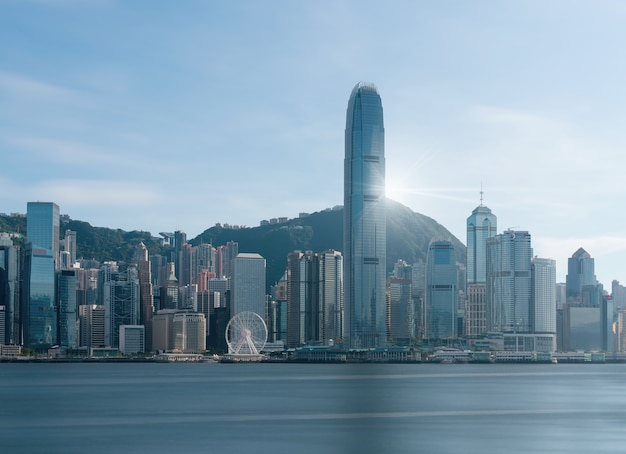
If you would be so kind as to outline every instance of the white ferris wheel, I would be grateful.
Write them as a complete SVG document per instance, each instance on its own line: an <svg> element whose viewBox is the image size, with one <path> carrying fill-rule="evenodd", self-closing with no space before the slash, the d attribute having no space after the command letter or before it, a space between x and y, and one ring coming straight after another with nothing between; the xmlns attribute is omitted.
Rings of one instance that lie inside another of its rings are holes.
<svg viewBox="0 0 626 454"><path fill-rule="evenodd" d="M236 314L229 322L226 328L226 340L230 354L239 355L258 355L265 345L267 338L267 328L265 322L257 313L249 311L245 311Z"/></svg>

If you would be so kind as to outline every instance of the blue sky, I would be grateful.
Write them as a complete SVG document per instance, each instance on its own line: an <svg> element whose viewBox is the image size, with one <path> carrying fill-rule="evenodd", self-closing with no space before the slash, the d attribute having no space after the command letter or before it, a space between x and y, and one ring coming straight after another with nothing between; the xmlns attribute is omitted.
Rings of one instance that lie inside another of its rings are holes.
<svg viewBox="0 0 626 454"><path fill-rule="evenodd" d="M263 219L317 211L343 203L344 114L351 89L358 81L375 82L381 94L385 117L388 196L440 222L465 243L465 220L478 203L482 183L485 204L498 216L498 232L510 227L531 232L535 255L557 259L557 280L564 280L568 257L582 246L596 259L597 276L609 290L612 278L626 283L625 137L626 97L624 46L626 39L626 3L618 1L473 1L426 2L326 1L205 1L5 0L0 3L0 212L25 212L27 201L55 201L63 213L98 226L153 232L184 230L191 238L217 222L255 226Z"/></svg>

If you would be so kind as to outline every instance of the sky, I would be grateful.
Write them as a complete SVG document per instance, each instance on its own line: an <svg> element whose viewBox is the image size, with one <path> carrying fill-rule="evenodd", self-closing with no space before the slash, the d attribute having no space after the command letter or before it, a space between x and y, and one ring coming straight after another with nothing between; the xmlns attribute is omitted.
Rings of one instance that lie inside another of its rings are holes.
<svg viewBox="0 0 626 454"><path fill-rule="evenodd" d="M531 232L534 255L557 260L557 282L565 279L568 258L581 246L594 257L597 277L609 291L613 278L626 284L626 177L626 57L626 3L619 1L410 1L270 0L228 1L2 0L0 10L0 213L25 213L27 201L56 201L64 215L101 227L157 232L183 230L190 239L218 222L256 227L261 220L323 210L343 203L343 173L345 114L350 91L358 81L373 82L379 89L384 108L387 196L439 222L465 243L467 218L480 202L481 187L484 202L498 218L498 233L509 228Z"/></svg>

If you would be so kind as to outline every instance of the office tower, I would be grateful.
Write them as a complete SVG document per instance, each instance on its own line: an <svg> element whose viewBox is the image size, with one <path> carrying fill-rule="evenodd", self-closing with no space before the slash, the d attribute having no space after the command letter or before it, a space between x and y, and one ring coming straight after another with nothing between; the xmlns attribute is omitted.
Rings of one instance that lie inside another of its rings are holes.
<svg viewBox="0 0 626 454"><path fill-rule="evenodd" d="M597 281L594 271L594 260L584 248L579 248L568 260L568 271L566 277L566 294L568 301L576 300L580 300L583 287L589 285L596 285Z"/></svg>
<svg viewBox="0 0 626 454"><path fill-rule="evenodd" d="M75 270L61 270L58 276L58 319L59 327L58 346L70 349L74 349L78 347L78 318L77 295L77 282Z"/></svg>
<svg viewBox="0 0 626 454"><path fill-rule="evenodd" d="M105 315L106 319L105 330L105 345L109 347L119 347L119 329L120 325L138 325L140 317L139 282L137 266L119 266L114 262L106 262L102 267L103 303L105 307Z"/></svg>
<svg viewBox="0 0 626 454"><path fill-rule="evenodd" d="M199 283L199 276L204 273L211 273L215 278L215 272L216 250L211 244L204 243L192 248L192 264L191 271L193 283ZM205 288L201 289L199 287L199 291L207 290Z"/></svg>
<svg viewBox="0 0 626 454"><path fill-rule="evenodd" d="M23 304L22 310L23 334L25 346L41 351L57 344L56 273L58 268L59 248L59 206L53 203L35 202L28 202L27 207L27 242L24 257L24 272L22 298Z"/></svg>
<svg viewBox="0 0 626 454"><path fill-rule="evenodd" d="M420 260L412 265L411 276L412 274L411 292L414 308L414 325L415 337L419 339L424 338L424 306L426 290L425 291L426 281L426 264L421 260Z"/></svg>
<svg viewBox="0 0 626 454"><path fill-rule="evenodd" d="M136 246L133 258L133 263L136 264L138 272L140 305L140 317L139 324L145 327L144 337L145 341L144 351L152 352L152 319L154 311L154 303L153 290L151 280L151 275L150 262L148 259L148 251L142 241Z"/></svg>
<svg viewBox="0 0 626 454"><path fill-rule="evenodd" d="M173 248L171 260L174 263L175 275L178 281L181 281L181 273L182 267L181 260L182 262L181 252L183 248L183 245L187 243L186 233L182 231L175 231L173 235Z"/></svg>
<svg viewBox="0 0 626 454"><path fill-rule="evenodd" d="M174 343L173 324L174 316L178 311L174 309L163 309L157 311L153 318L153 333L152 346L154 350L158 352L171 351L174 349Z"/></svg>
<svg viewBox="0 0 626 454"><path fill-rule="evenodd" d="M13 245L13 241L8 234L2 233L0 235L0 306L4 306L4 313L5 333L4 337L0 337L0 343L8 345L15 345L21 343L20 317L20 282L21 278L20 255L20 248Z"/></svg>
<svg viewBox="0 0 626 454"><path fill-rule="evenodd" d="M534 333L545 333L556 334L556 263L554 260L535 257L531 263L532 301L532 328Z"/></svg>
<svg viewBox="0 0 626 454"><path fill-rule="evenodd" d="M454 247L450 241L433 241L429 246L426 265L426 275L425 322L425 337L431 339L457 338L458 274Z"/></svg>
<svg viewBox="0 0 626 454"><path fill-rule="evenodd" d="M413 301L411 297L411 279L397 278L388 278L389 300L389 337L395 342L407 342L415 336L414 309Z"/></svg>
<svg viewBox="0 0 626 454"><path fill-rule="evenodd" d="M167 258L164 256L156 254L157 255L150 255L149 257L151 272L151 281L153 289L157 289L161 287L161 276L167 272L163 271L167 268Z"/></svg>
<svg viewBox="0 0 626 454"><path fill-rule="evenodd" d="M104 305L88 304L83 305L79 305L79 314L80 336L79 343L80 347L95 348L100 348L105 347L105 309Z"/></svg>
<svg viewBox="0 0 626 454"><path fill-rule="evenodd" d="M203 313L179 312L174 315L172 323L175 350L185 353L199 353L206 350L206 319Z"/></svg>
<svg viewBox="0 0 626 454"><path fill-rule="evenodd" d="M161 286L159 294L159 304L157 308L155 304L155 310L166 309L179 309L179 283L175 274L174 263L169 262L164 270L167 276L160 279L161 283Z"/></svg>
<svg viewBox="0 0 626 454"><path fill-rule="evenodd" d="M99 290L99 284L100 270L92 268L90 269L76 268L74 270L76 274L77 288L77 305L88 305L101 304L101 296Z"/></svg>
<svg viewBox="0 0 626 454"><path fill-rule="evenodd" d="M238 254L238 242L229 241L226 245L221 246L217 248L216 253L216 268L215 272L218 277L231 277L233 271L232 266L232 262Z"/></svg>
<svg viewBox="0 0 626 454"><path fill-rule="evenodd" d="M487 307L486 311L487 321L487 330L496 332L530 333L532 329L531 310L531 275L530 270L532 253L531 244L531 237L528 232L508 230L487 240L487 284L486 291Z"/></svg>
<svg viewBox="0 0 626 454"><path fill-rule="evenodd" d="M618 309L626 309L626 287L620 284L618 280L612 280L612 289L611 294L615 308Z"/></svg>
<svg viewBox="0 0 626 454"><path fill-rule="evenodd" d="M7 336L6 335L6 319L7 321L6 312L6 306L2 305L0 305L0 345L4 345L6 344L5 340Z"/></svg>
<svg viewBox="0 0 626 454"><path fill-rule="evenodd" d="M121 353L126 355L146 352L145 351L145 327L142 325L120 325L119 330L120 331L119 338L119 349Z"/></svg>
<svg viewBox="0 0 626 454"><path fill-rule="evenodd" d="M345 337L349 348L383 347L386 343L386 308L385 295L386 271L385 167L383 112L381 99L377 89L373 84L358 83L352 91L347 108L345 138L344 184L344 240L345 274Z"/></svg>
<svg viewBox="0 0 626 454"><path fill-rule="evenodd" d="M465 305L465 335L472 337L486 335L486 280L487 258L487 240L494 237L497 232L497 219L490 209L484 205L481 192L480 205L474 209L467 219L467 297Z"/></svg>
<svg viewBox="0 0 626 454"><path fill-rule="evenodd" d="M489 238L493 238L497 232L497 218L488 207L484 206L482 202L482 190L481 193L481 204L473 210L466 223L467 229L467 280L468 284L481 283L486 283L487 259L487 242Z"/></svg>
<svg viewBox="0 0 626 454"><path fill-rule="evenodd" d="M266 320L266 314L265 299L266 261L261 255L254 253L240 253L232 260L233 272L231 286L230 316L231 318L239 312L250 311L257 313L264 320Z"/></svg>
<svg viewBox="0 0 626 454"><path fill-rule="evenodd" d="M342 267L343 261L341 253L332 250L319 253L294 251L288 255L287 278L287 346L296 347L305 344L320 344L327 345L342 337L343 309L342 288L343 284Z"/></svg>
<svg viewBox="0 0 626 454"><path fill-rule="evenodd" d="M60 220L59 207L57 204L48 202L27 202L27 241L38 247L51 250L56 261L59 253Z"/></svg>
<svg viewBox="0 0 626 454"><path fill-rule="evenodd" d="M65 236L63 242L63 250L68 253L68 257L67 261L70 265L66 268L71 268L76 261L76 253L77 245L76 240L77 240L76 236L76 232L68 229L65 233Z"/></svg>
<svg viewBox="0 0 626 454"><path fill-rule="evenodd" d="M190 285L195 282L195 276L192 271L192 258L193 248L190 244L186 243L181 246L180 251L178 255L178 263L176 266L177 276L179 281L179 285L184 286Z"/></svg>

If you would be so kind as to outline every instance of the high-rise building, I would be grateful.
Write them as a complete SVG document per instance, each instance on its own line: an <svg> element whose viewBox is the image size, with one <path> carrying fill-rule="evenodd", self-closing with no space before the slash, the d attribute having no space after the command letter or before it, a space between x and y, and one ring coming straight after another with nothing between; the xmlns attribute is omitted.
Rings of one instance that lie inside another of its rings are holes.
<svg viewBox="0 0 626 454"><path fill-rule="evenodd" d="M142 325L120 325L119 330L119 349L121 353L126 355L131 354L141 353L145 352L145 327Z"/></svg>
<svg viewBox="0 0 626 454"><path fill-rule="evenodd" d="M104 305L89 304L79 305L79 314L80 336L79 343L80 347L99 348L105 347L105 309Z"/></svg>
<svg viewBox="0 0 626 454"><path fill-rule="evenodd" d="M58 321L59 327L58 346L73 349L78 347L78 318L77 295L77 287L76 270L61 270L58 276Z"/></svg>
<svg viewBox="0 0 626 454"><path fill-rule="evenodd" d="M458 337L457 327L458 289L458 272L454 247L450 241L433 241L429 246L426 267L426 275L425 322L425 337L432 339L445 339Z"/></svg>
<svg viewBox="0 0 626 454"><path fill-rule="evenodd" d="M376 87L372 84L359 83L353 88L347 108L345 138L344 193L345 329L344 335L349 348L383 347L386 343L386 304L385 299L386 267L385 165L383 112L381 98Z"/></svg>
<svg viewBox="0 0 626 454"><path fill-rule="evenodd" d="M39 202L28 202L27 207L27 243L24 256L24 274L22 294L22 315L24 345L39 350L45 350L57 343L56 273L58 269L59 249L59 228L60 222L59 207L55 203Z"/></svg>
<svg viewBox="0 0 626 454"><path fill-rule="evenodd" d="M106 320L105 329L105 344L109 347L119 347L119 329L120 325L138 325L140 317L140 309L139 286L138 272L136 266L119 266L114 262L106 262L102 267L103 301L105 308L105 316Z"/></svg>
<svg viewBox="0 0 626 454"><path fill-rule="evenodd" d="M248 311L257 313L262 319L266 320L265 294L266 266L266 261L261 255L254 253L239 253L232 262L233 270L231 289L230 314L231 318L239 312Z"/></svg>
<svg viewBox="0 0 626 454"><path fill-rule="evenodd" d="M27 241L38 247L51 250L56 261L58 260L60 235L60 213L58 204L48 202L27 202Z"/></svg>
<svg viewBox="0 0 626 454"><path fill-rule="evenodd" d="M67 263L66 269L72 267L76 261L76 254L77 246L76 239L77 241L76 232L68 229L65 233L65 237L63 241L63 247L64 251L68 254Z"/></svg>
<svg viewBox="0 0 626 454"><path fill-rule="evenodd" d="M472 337L486 335L486 281L487 259L487 240L495 236L497 232L497 218L488 207L484 206L481 193L481 204L473 210L466 223L467 229L467 296L465 304L465 335Z"/></svg>
<svg viewBox="0 0 626 454"><path fill-rule="evenodd" d="M14 246L12 240L9 235L4 233L0 235L0 306L4 306L5 337L0 337L0 343L9 345L11 344L15 345L21 343L20 316L20 282L21 278L20 259L20 251L19 247Z"/></svg>
<svg viewBox="0 0 626 454"><path fill-rule="evenodd" d="M487 278L486 295L487 303L486 314L488 331L501 332L528 333L532 332L531 295L531 274L530 270L532 253L530 233L523 231L518 231L508 230L487 240Z"/></svg>
<svg viewBox="0 0 626 454"><path fill-rule="evenodd" d="M343 286L342 265L342 256L340 252L331 250L320 253L294 251L288 255L287 278L287 346L295 347L305 344L321 344L326 345L342 337L343 317L343 305L342 290Z"/></svg>
<svg viewBox="0 0 626 454"><path fill-rule="evenodd" d="M566 291L568 301L576 300L580 300L582 293L583 286L593 285L597 284L594 268L594 260L587 251L580 247L568 260L568 271L566 277Z"/></svg>
<svg viewBox="0 0 626 454"><path fill-rule="evenodd" d="M411 297L411 279L399 278L388 278L389 302L388 318L389 320L389 333L388 337L393 341L403 340L407 341L415 336L414 309L413 301Z"/></svg>
<svg viewBox="0 0 626 454"><path fill-rule="evenodd" d="M140 318L139 323L145 327L144 333L145 345L143 351L152 351L152 320L154 309L153 290L151 280L150 262L148 259L148 251L142 241L136 247L132 263L136 264L138 272L140 305Z"/></svg>
<svg viewBox="0 0 626 454"><path fill-rule="evenodd" d="M549 259L534 257L531 263L532 299L531 303L532 313L532 328L534 333L547 333L556 335L556 261Z"/></svg>
<svg viewBox="0 0 626 454"><path fill-rule="evenodd" d="M185 353L199 353L206 349L206 319L204 314L192 312L179 312L174 315L172 324L174 339L174 349Z"/></svg>

